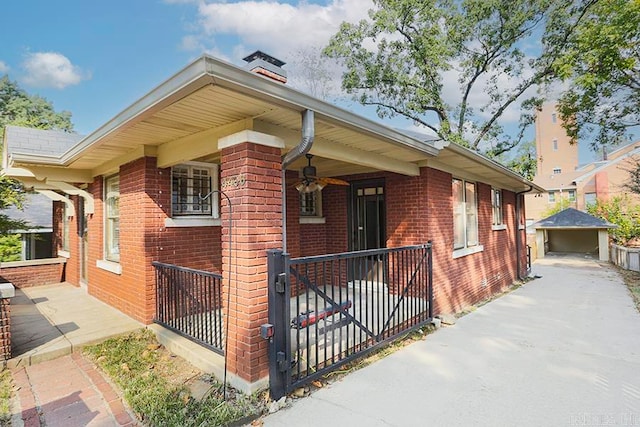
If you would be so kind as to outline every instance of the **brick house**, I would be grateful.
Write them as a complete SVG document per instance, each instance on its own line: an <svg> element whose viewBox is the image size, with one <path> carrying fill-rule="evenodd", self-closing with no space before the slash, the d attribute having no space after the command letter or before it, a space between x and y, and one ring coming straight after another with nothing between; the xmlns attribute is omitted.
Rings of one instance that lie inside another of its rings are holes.
<svg viewBox="0 0 640 427"><path fill-rule="evenodd" d="M158 316L156 262L219 274L223 296L217 303L228 320L226 355L231 383L248 392L264 384L269 371L266 341L260 337L260 326L267 321L267 250L281 248L294 257L300 257L433 243L433 313L452 313L509 285L527 271L524 225L524 192L543 190L495 162L458 145L416 137L359 116L288 87L281 62L260 54L248 57L248 67L244 69L204 55L160 85L91 134L55 155L16 149L25 144L5 136L3 172L54 198L54 243L57 254L67 259L64 279L141 322L150 323Z"/></svg>

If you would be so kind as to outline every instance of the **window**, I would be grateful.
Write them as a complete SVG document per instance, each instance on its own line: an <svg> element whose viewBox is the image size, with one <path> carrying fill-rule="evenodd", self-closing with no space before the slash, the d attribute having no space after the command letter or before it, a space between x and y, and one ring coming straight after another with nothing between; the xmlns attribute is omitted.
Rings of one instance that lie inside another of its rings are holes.
<svg viewBox="0 0 640 427"><path fill-rule="evenodd" d="M553 174L561 174L561 168L554 168L553 170Z"/></svg>
<svg viewBox="0 0 640 427"><path fill-rule="evenodd" d="M70 212L66 203L63 203L62 222L62 239L61 250L69 252L69 243L70 223L69 216Z"/></svg>
<svg viewBox="0 0 640 427"><path fill-rule="evenodd" d="M322 199L320 190L314 190L316 191L298 193L300 194L300 217L322 217L322 208L321 201Z"/></svg>
<svg viewBox="0 0 640 427"><path fill-rule="evenodd" d="M596 195L596 193L585 193L584 199L585 201L585 206L590 206L595 205L597 200Z"/></svg>
<svg viewBox="0 0 640 427"><path fill-rule="evenodd" d="M548 200L550 203L554 203L555 201L555 192L549 192L548 196Z"/></svg>
<svg viewBox="0 0 640 427"><path fill-rule="evenodd" d="M116 175L105 179L105 193L104 197L105 203L105 259L109 261L120 262L119 241L119 176Z"/></svg>
<svg viewBox="0 0 640 427"><path fill-rule="evenodd" d="M557 115L556 113L552 113L552 123L557 123Z"/></svg>
<svg viewBox="0 0 640 427"><path fill-rule="evenodd" d="M476 187L474 183L458 179L453 179L453 191L454 233L454 249L458 249L470 247L478 245L477 203L476 200Z"/></svg>
<svg viewBox="0 0 640 427"><path fill-rule="evenodd" d="M557 151L558 149L558 141L557 139L553 139L552 142L552 146L554 151Z"/></svg>
<svg viewBox="0 0 640 427"><path fill-rule="evenodd" d="M174 166L172 169L172 216L176 217L181 216L209 216L218 217L219 195L210 193L218 188L217 165L204 163L190 163L188 164Z"/></svg>
<svg viewBox="0 0 640 427"><path fill-rule="evenodd" d="M498 226L503 224L503 220L502 197L502 192L498 189L492 188L491 191L492 202L493 224L494 226Z"/></svg>
<svg viewBox="0 0 640 427"><path fill-rule="evenodd" d="M576 191L574 190L568 190L568 200L572 202L575 202L576 200Z"/></svg>

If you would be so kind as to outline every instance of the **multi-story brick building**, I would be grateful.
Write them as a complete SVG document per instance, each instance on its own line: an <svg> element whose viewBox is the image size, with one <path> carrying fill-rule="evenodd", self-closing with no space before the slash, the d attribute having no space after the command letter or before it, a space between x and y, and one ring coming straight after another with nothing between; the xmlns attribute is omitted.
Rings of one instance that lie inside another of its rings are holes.
<svg viewBox="0 0 640 427"><path fill-rule="evenodd" d="M527 221L532 222L542 219L544 212L555 206L561 201L567 206L586 211L587 204L594 203L597 199L606 200L612 196L630 193L623 185L629 180L629 170L636 167L635 159L640 159L640 142L628 144L606 153L603 159L579 166L578 153L578 143L571 144L557 112L555 103L546 103L537 114L535 123L537 171L533 181L548 191L543 194L527 195Z"/></svg>
<svg viewBox="0 0 640 427"><path fill-rule="evenodd" d="M5 138L5 174L55 198L54 221L57 254L67 258L65 279L138 320L148 324L159 316L156 270L153 261L221 274L222 296L213 305L222 308L227 326L225 353L233 385L251 391L263 383L268 373L267 343L260 335L260 326L266 322L270 303L267 294L267 250L280 248L296 257L433 243L433 313L451 313L491 295L526 273L524 192L543 190L502 166L457 144L415 138L289 88L278 61L260 56L254 73L204 55L92 133L58 154L45 155L13 149L25 143ZM336 275L351 283L374 274L369 270ZM404 258L396 258L383 266L399 274ZM365 255L372 268L379 268L381 258ZM201 296L197 291L189 295L195 304ZM400 282L387 271L385 281ZM324 269L318 281L330 274ZM308 159L303 154L307 151L315 157Z"/></svg>

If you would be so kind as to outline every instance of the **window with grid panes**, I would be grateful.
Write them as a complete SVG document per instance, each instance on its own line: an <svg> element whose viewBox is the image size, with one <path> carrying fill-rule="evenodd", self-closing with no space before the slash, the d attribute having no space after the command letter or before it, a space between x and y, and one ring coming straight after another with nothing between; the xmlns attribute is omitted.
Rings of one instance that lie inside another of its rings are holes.
<svg viewBox="0 0 640 427"><path fill-rule="evenodd" d="M116 175L105 179L105 194L104 198L105 202L105 259L109 261L120 262L119 239L119 176Z"/></svg>
<svg viewBox="0 0 640 427"><path fill-rule="evenodd" d="M219 197L217 194L211 194L212 190L217 190L217 165L200 165L185 164L172 167L172 216L176 217L183 216L216 216Z"/></svg>
<svg viewBox="0 0 640 427"><path fill-rule="evenodd" d="M476 198L476 188L475 183L454 178L452 183L453 189L454 236L454 249L459 249L466 248L478 245L477 203Z"/></svg>

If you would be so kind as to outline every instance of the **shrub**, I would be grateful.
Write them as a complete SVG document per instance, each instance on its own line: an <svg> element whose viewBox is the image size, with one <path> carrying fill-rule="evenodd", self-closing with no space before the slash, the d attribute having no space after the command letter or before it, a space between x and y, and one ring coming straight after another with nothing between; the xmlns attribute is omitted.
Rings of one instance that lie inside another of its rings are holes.
<svg viewBox="0 0 640 427"><path fill-rule="evenodd" d="M617 228L610 230L610 235L616 244L625 245L635 240L640 239L640 205L635 204L631 198L627 195L617 196L607 201L597 200L595 204L591 205L587 208L588 212L593 215L619 226Z"/></svg>

